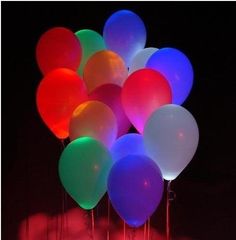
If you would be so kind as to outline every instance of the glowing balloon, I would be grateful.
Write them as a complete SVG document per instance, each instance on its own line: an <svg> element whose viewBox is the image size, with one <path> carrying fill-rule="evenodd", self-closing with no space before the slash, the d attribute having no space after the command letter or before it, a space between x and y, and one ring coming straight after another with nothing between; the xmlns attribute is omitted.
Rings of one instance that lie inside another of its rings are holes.
<svg viewBox="0 0 236 240"><path fill-rule="evenodd" d="M111 108L116 117L118 126L118 136L120 136L127 133L129 129L131 126L131 124L126 115L123 109L123 107L121 101L121 90L122 90L120 86L113 84L106 84L99 87L92 91L88 98L91 100L96 100L100 101L104 103Z"/></svg>
<svg viewBox="0 0 236 240"><path fill-rule="evenodd" d="M117 135L117 123L116 118L112 111L108 106L101 102L97 101L87 101L78 106L74 111L71 117L70 125L69 130L70 141L82 136L87 136L92 137L103 143L105 146L110 147L116 139Z"/></svg>
<svg viewBox="0 0 236 240"><path fill-rule="evenodd" d="M199 133L197 124L194 118L189 111L182 107L174 104L170 104L162 107L153 113L147 122L144 131L144 141L147 152L150 157L157 163L160 168L164 178L167 180L173 180L178 176L191 160L194 155L197 148L198 143L199 139Z"/></svg>
<svg viewBox="0 0 236 240"><path fill-rule="evenodd" d="M133 12L128 10L120 10L111 15L104 25L103 35L107 48L117 53L123 58L125 62L127 67L129 67L131 60L138 51L144 48L146 41L146 31L145 26L143 22L140 17Z"/></svg>
<svg viewBox="0 0 236 240"><path fill-rule="evenodd" d="M154 70L150 69L141 69L131 74L126 81L123 87L122 92L122 103L127 116L136 129L141 133L147 120L152 113L161 106L165 104L171 103L172 97L171 90L169 85L166 79L158 72Z"/></svg>
<svg viewBox="0 0 236 240"><path fill-rule="evenodd" d="M158 50L157 48L149 47L150 48L145 48L137 52L135 56L132 59L129 69L129 74L133 73L135 71L146 67L146 64L151 55Z"/></svg>
<svg viewBox="0 0 236 240"><path fill-rule="evenodd" d="M95 88L104 84L111 83L116 84L120 86L122 86L128 75L128 72L126 67L122 59L115 53L111 51L105 50L96 53L88 60L84 68L84 73L83 77L86 84L89 92L90 92L95 89Z"/></svg>
<svg viewBox="0 0 236 240"><path fill-rule="evenodd" d="M125 135L124 135L117 139L110 150L112 155L114 161L115 160L116 161L129 155L146 155L146 151L144 145L143 136L140 134L134 133L130 133Z"/></svg>
<svg viewBox="0 0 236 240"><path fill-rule="evenodd" d="M77 38L73 32L68 29L61 27L56 27L49 30L42 35L37 44L36 51L36 56L37 62L41 71L44 75L50 71L57 68L67 68L76 71L80 63L81 59L82 51L81 47L80 42Z"/></svg>
<svg viewBox="0 0 236 240"><path fill-rule="evenodd" d="M80 77L73 71L69 69L64 68L60 68L52 71L45 76L38 86L36 99L37 103L37 107L40 115L50 130L55 134L58 139L64 139L68 137L69 133L69 123L71 116L73 112L76 107L87 99L86 89L84 84Z"/></svg>
<svg viewBox="0 0 236 240"><path fill-rule="evenodd" d="M171 87L173 96L173 103L176 104L181 105L185 100L188 96L191 90L193 83L193 69L191 64L188 58L180 51L176 49L172 48L163 48L154 53L147 62L146 67L151 68L158 71L164 75L168 81Z"/></svg>
<svg viewBox="0 0 236 240"><path fill-rule="evenodd" d="M108 175L113 163L111 155L104 145L92 138L88 137L81 137L71 142L63 151L59 161L59 174L61 181L63 185L66 190L70 195L82 208L87 209L91 209L95 207L107 190L107 181Z"/></svg>
<svg viewBox="0 0 236 240"><path fill-rule="evenodd" d="M83 76L83 70L85 65L87 61L92 55L98 51L102 50L106 48L105 45L103 38L100 34L95 31L88 29L84 29L79 31L78 31L75 33L79 40L81 44L82 50L82 59L79 67L78 72L80 76Z"/></svg>
<svg viewBox="0 0 236 240"><path fill-rule="evenodd" d="M129 225L133 227L138 227L144 224L148 218L152 215L158 206L162 198L163 190L163 179L160 171L157 165L151 159L146 156L142 155L129 155L114 163L113 167L110 171L108 179L108 194L111 201L112 205L116 211L125 222Z"/></svg>

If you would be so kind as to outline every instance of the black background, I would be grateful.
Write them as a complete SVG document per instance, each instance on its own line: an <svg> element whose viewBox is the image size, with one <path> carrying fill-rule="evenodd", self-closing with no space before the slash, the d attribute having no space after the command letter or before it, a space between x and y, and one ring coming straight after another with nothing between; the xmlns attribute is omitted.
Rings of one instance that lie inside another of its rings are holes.
<svg viewBox="0 0 236 240"><path fill-rule="evenodd" d="M16 2L2 2L2 156L2 239L11 240L17 239L17 230L20 222L29 215L40 212L44 212L53 215L61 211L61 187L57 173L57 163L62 149L60 143L49 131L42 122L37 112L35 102L35 95L37 86L42 77L35 59L35 47L41 34L52 27L63 26L75 31L86 28L93 29L101 34L106 20L113 12L123 9L132 10L142 18L147 28L147 47L174 47L183 51L190 59L194 68L195 80L191 94L183 106L189 110L195 117L198 123L200 131L200 141L196 155L189 165L173 183L173 188L178 196L172 205L172 225L173 239L183 235L196 239L235 239L236 233L236 159L235 155L236 143L236 99L235 95L236 85L236 73L235 48L236 42L233 38L236 32L236 4L219 2L126 2L40 2L36 3ZM164 233L165 227L164 199L158 211L152 218L152 225ZM70 207L74 204L71 200Z"/></svg>

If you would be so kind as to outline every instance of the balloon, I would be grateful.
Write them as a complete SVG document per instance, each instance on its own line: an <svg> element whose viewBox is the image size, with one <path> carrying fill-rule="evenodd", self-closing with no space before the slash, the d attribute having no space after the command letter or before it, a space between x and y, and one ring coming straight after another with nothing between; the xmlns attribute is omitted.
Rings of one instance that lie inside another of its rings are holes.
<svg viewBox="0 0 236 240"><path fill-rule="evenodd" d="M122 86L124 81L126 80L128 73L128 72L122 59L115 53L111 51L105 50L96 53L88 60L84 68L84 80L87 86L89 93L97 87L104 84L111 83L116 84L120 86Z"/></svg>
<svg viewBox="0 0 236 240"><path fill-rule="evenodd" d="M79 137L84 136L89 136L94 138L102 142L105 146L110 147L116 139L117 135L117 123L116 118L112 111L108 106L101 102L97 101L86 101L77 107L74 111L71 118L69 129L69 136L71 141Z"/></svg>
<svg viewBox="0 0 236 240"><path fill-rule="evenodd" d="M105 45L103 38L100 34L95 31L88 29L82 29L84 30L77 31L75 34L79 40L81 44L82 50L82 59L80 65L78 69L78 72L80 76L83 76L83 70L85 65L87 61L92 55L98 51L102 50L106 48Z"/></svg>
<svg viewBox="0 0 236 240"><path fill-rule="evenodd" d="M103 31L103 35L107 48L117 53L123 58L125 62L127 67L129 67L131 60L138 51L144 48L146 41L146 31L145 26L143 22L140 17L133 12L128 10L120 10L111 15L106 22Z"/></svg>
<svg viewBox="0 0 236 240"><path fill-rule="evenodd" d="M133 227L138 227L144 224L149 217L153 214L160 202L162 198L163 190L163 179L160 171L157 165L151 159L146 156L142 155L129 155L114 163L110 171L108 179L108 194L111 201L112 205L117 212L124 221L129 225Z"/></svg>
<svg viewBox="0 0 236 240"><path fill-rule="evenodd" d="M120 136L127 133L129 129L131 126L131 124L126 115L123 109L123 107L121 101L121 90L122 90L120 86L113 84L106 84L101 86L100 86L94 90L93 90L89 96L90 101L91 100L96 100L100 101L104 103L111 108L116 117L118 126L118 136Z"/></svg>
<svg viewBox="0 0 236 240"><path fill-rule="evenodd" d="M80 42L76 37L73 32L68 29L61 27L56 27L49 30L42 35L37 44L36 51L36 56L37 62L41 71L44 75L54 69L59 68L66 68L76 71L80 63L81 59L82 51L81 47Z"/></svg>
<svg viewBox="0 0 236 240"><path fill-rule="evenodd" d="M168 81L171 87L173 96L173 103L176 104L181 105L185 100L188 96L191 90L193 83L193 69L191 64L188 58L180 51L176 49L172 48L164 48L157 51L151 56L146 65L146 67L151 68L158 71L164 75Z"/></svg>
<svg viewBox="0 0 236 240"><path fill-rule="evenodd" d="M184 108L180 106L172 104L170 104L162 107L153 113L147 122L144 131L144 141L147 152L150 157L157 163L160 168L164 178L167 180L173 180L178 176L191 160L194 155L197 148L198 143L199 139L199 133L197 124L193 116Z"/></svg>
<svg viewBox="0 0 236 240"><path fill-rule="evenodd" d="M129 69L129 75L137 70L141 69L146 67L146 64L151 55L158 50L157 48L149 47L150 48L145 48L137 52L135 56L132 59Z"/></svg>
<svg viewBox="0 0 236 240"><path fill-rule="evenodd" d="M117 139L113 145L111 149L111 153L114 161L115 160L116 161L129 155L146 155L146 151L144 145L143 136L139 134L135 133L131 133L124 135Z"/></svg>
<svg viewBox="0 0 236 240"><path fill-rule="evenodd" d="M78 105L87 100L87 95L85 86L83 82L77 74L73 71L69 69L64 68L60 68L52 71L45 76L38 86L36 99L38 111L43 120L50 130L55 134L58 139L64 139L68 137L69 133L69 122L72 114L74 110Z"/></svg>
<svg viewBox="0 0 236 240"><path fill-rule="evenodd" d="M108 175L113 163L111 155L104 145L92 138L88 137L81 137L71 142L63 151L59 161L59 173L60 179L63 185L66 190L70 195L82 208L86 209L90 209L94 208L105 193L107 189L107 181Z"/></svg>
<svg viewBox="0 0 236 240"><path fill-rule="evenodd" d="M141 69L131 74L126 81L123 87L122 94L122 103L126 114L131 122L138 131L142 133L146 121L153 111L157 109L161 106L165 104L171 103L172 97L171 90L169 85L166 79L158 72L151 69Z"/></svg>

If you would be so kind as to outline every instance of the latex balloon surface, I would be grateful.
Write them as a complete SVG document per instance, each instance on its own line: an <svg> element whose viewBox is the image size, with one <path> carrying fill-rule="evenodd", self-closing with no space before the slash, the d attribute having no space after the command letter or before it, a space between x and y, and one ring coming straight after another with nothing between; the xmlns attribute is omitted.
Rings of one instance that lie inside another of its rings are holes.
<svg viewBox="0 0 236 240"><path fill-rule="evenodd" d="M111 15L106 22L103 31L103 35L107 48L119 54L123 58L125 62L127 67L129 67L131 60L136 53L140 50L144 48L146 41L146 31L145 26L143 22L140 17L133 12L128 10L120 10Z"/></svg>
<svg viewBox="0 0 236 240"><path fill-rule="evenodd" d="M122 103L126 114L131 122L138 131L142 133L145 124L150 115L157 109L161 106L165 104L171 103L172 99L172 95L170 87L165 77L158 72L154 70L150 69L141 69L131 74L126 81L123 87L122 92Z"/></svg>
<svg viewBox="0 0 236 240"><path fill-rule="evenodd" d="M37 62L41 71L44 75L49 72L57 68L67 68L76 71L79 66L81 59L82 51L80 42L77 38L73 32L68 29L61 27L56 27L47 31L42 35L37 44L36 51L36 56Z"/></svg>
<svg viewBox="0 0 236 240"><path fill-rule="evenodd" d="M88 29L82 29L84 30L80 30L75 33L81 44L82 50L82 59L78 69L78 72L80 76L83 76L83 70L86 63L89 58L95 53L106 48L105 45L103 38L100 34L95 31Z"/></svg>
<svg viewBox="0 0 236 240"><path fill-rule="evenodd" d="M150 48L145 48L137 52L133 58L132 59L129 69L129 74L133 73L135 71L146 67L146 64L148 60L151 56L154 53L158 50L157 48L149 47Z"/></svg>
<svg viewBox="0 0 236 240"><path fill-rule="evenodd" d="M128 72L126 67L123 61L120 56L115 53L111 51L105 50L96 53L90 57L86 64L84 68L84 73L83 77L89 92L90 92L95 89L95 88L104 84L112 83L117 85L122 86L128 75Z"/></svg>
<svg viewBox="0 0 236 240"><path fill-rule="evenodd" d="M163 179L160 171L157 165L149 158L145 156L141 155L129 155L114 163L109 175L108 180L108 194L111 201L112 205L116 211L120 216L129 226L136 227L143 225L146 221L153 213L156 209L160 202L162 198L163 190Z"/></svg>
<svg viewBox="0 0 236 240"><path fill-rule="evenodd" d="M87 95L85 86L83 82L76 72L69 69L63 68L59 68L49 73L43 78L38 87L37 92L36 100L39 113L45 123L51 131L55 134L58 139L64 139L68 137L69 133L69 122L72 114L76 107L83 102L87 100Z"/></svg>
<svg viewBox="0 0 236 240"><path fill-rule="evenodd" d="M120 136L127 133L129 129L131 126L131 124L124 111L123 108L121 101L121 93L122 89L120 86L113 84L104 84L92 91L88 98L91 100L96 100L100 101L104 103L111 108L116 117L118 126L118 136Z"/></svg>
<svg viewBox="0 0 236 240"><path fill-rule="evenodd" d="M75 140L70 143L64 150L60 158L59 163L59 174L61 181L63 185L66 190L70 195L82 208L87 209L91 209L95 207L107 190L107 180L109 172L113 163L111 155L104 145L92 138L88 137L83 137Z"/></svg>
<svg viewBox="0 0 236 240"><path fill-rule="evenodd" d="M174 104L170 104L160 108L152 114L146 124L144 131L144 141L147 152L150 157L157 163L160 168L164 178L167 180L172 180L176 178L188 164L192 159L196 151L199 139L199 133L197 124L194 118L189 111L182 107Z"/></svg>
<svg viewBox="0 0 236 240"><path fill-rule="evenodd" d="M143 136L140 134L134 133L131 133L124 135L117 139L113 145L111 149L111 153L114 161L116 161L129 155L135 155L133 154L140 155L146 155L146 149L145 151Z"/></svg>
<svg viewBox="0 0 236 240"><path fill-rule="evenodd" d="M168 81L171 87L173 96L173 103L176 104L181 105L185 100L188 96L191 90L193 83L193 69L191 63L185 54L178 50L173 48L162 48L153 54L147 62L146 67L151 68L158 71L164 75Z"/></svg>
<svg viewBox="0 0 236 240"><path fill-rule="evenodd" d="M71 118L69 130L70 141L82 136L87 136L92 137L103 143L105 146L110 147L114 142L117 136L117 123L116 118L112 111L108 106L101 102L97 101L86 101L77 107L74 111Z"/></svg>

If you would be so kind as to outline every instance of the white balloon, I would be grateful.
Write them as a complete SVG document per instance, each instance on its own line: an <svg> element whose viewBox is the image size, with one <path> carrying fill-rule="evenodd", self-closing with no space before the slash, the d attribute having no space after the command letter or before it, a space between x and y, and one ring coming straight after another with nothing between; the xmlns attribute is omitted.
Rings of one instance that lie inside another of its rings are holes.
<svg viewBox="0 0 236 240"><path fill-rule="evenodd" d="M199 132L198 127L196 121L190 112L184 108L178 105L173 104L169 104L161 107L151 115L146 124L144 130L144 142L147 153L157 164L160 168L163 175L164 179L168 180L172 180L176 178L188 164L192 159L196 151L198 145L199 137Z"/></svg>
<svg viewBox="0 0 236 240"><path fill-rule="evenodd" d="M129 69L129 74L130 74L135 71L139 69L145 68L146 64L148 60L151 56L152 54L158 50L158 48L148 47L150 48L145 48L137 52L133 58L132 59Z"/></svg>

